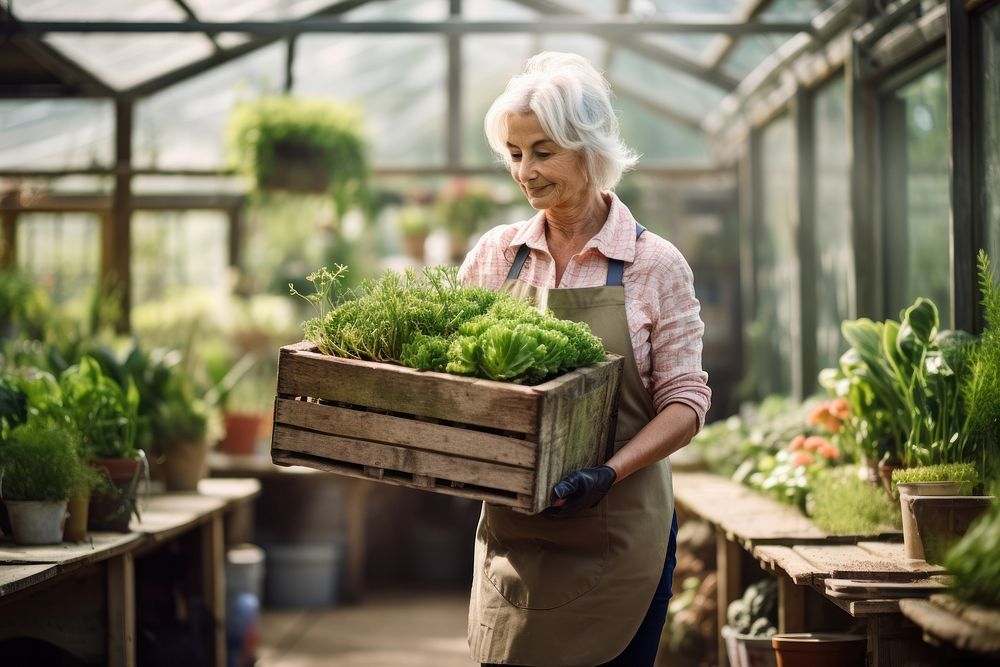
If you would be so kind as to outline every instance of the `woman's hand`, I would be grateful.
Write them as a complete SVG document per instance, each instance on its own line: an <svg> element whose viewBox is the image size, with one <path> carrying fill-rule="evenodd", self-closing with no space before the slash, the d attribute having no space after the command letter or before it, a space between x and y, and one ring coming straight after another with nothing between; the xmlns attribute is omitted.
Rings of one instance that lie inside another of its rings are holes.
<svg viewBox="0 0 1000 667"><path fill-rule="evenodd" d="M544 512L547 516L556 517L571 513L582 509L596 506L603 498L614 483L617 477L616 470L606 465L582 469L569 474L553 487L551 495L555 500L552 506Z"/></svg>

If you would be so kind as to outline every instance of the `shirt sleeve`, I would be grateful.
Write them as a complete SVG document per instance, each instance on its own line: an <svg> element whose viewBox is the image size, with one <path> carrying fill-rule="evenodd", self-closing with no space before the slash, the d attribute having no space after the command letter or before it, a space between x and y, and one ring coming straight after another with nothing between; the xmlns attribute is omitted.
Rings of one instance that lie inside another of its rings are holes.
<svg viewBox="0 0 1000 667"><path fill-rule="evenodd" d="M702 343L704 324L700 317L700 305L695 295L692 270L680 252L674 249L668 271L659 293L659 312L651 327L650 340L652 363L651 367L653 403L658 413L671 403L680 403L690 406L697 416L697 429L701 429L711 402L711 391L707 383L708 376L702 369Z"/></svg>

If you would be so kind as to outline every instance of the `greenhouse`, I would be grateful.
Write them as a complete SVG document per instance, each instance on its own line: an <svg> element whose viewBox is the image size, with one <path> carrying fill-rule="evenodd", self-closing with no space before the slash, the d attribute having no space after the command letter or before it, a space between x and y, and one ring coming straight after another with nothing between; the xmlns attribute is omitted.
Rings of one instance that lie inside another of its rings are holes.
<svg viewBox="0 0 1000 667"><path fill-rule="evenodd" d="M952 666L1000 664L1000 116L1000 0L576 0L0 0L0 665L568 667Z"/></svg>

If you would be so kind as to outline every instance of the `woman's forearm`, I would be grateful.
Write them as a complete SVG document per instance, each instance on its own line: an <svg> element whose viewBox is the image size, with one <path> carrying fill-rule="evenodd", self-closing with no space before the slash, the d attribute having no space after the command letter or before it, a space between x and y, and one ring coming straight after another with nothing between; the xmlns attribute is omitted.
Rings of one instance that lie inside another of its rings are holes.
<svg viewBox="0 0 1000 667"><path fill-rule="evenodd" d="M688 444L697 431L697 417L693 408L681 403L670 403L654 418L625 446L611 457L606 464L617 472L617 481L620 481L633 473L666 457Z"/></svg>

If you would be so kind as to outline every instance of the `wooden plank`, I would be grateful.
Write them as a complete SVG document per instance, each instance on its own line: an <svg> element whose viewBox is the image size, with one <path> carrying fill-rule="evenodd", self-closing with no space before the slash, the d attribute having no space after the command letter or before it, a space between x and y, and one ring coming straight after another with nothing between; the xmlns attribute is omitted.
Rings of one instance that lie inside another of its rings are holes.
<svg viewBox="0 0 1000 667"><path fill-rule="evenodd" d="M793 548L800 556L813 563L822 571L828 572L831 577L843 579L879 579L887 581L906 581L924 577L925 575L904 568L891 561L883 559L855 545L800 545Z"/></svg>
<svg viewBox="0 0 1000 667"><path fill-rule="evenodd" d="M275 424L287 424L337 436L391 444L433 452L446 453L532 469L536 461L535 443L526 440L501 436L481 431L454 427L388 415L302 401L279 398L275 401Z"/></svg>
<svg viewBox="0 0 1000 667"><path fill-rule="evenodd" d="M741 597L743 593L742 553L739 545L728 539L722 530L715 528L716 542L717 574L718 628L727 624L727 612L729 603ZM718 637L718 651L719 667L728 667L728 657L725 640L720 633Z"/></svg>
<svg viewBox="0 0 1000 667"><path fill-rule="evenodd" d="M457 487L449 486L437 486L434 491L439 493L478 500L511 507L516 510L529 512L533 496L500 491L482 487ZM340 464L321 457L274 449L272 455L274 462L280 465L306 465L316 469L365 480L372 481L361 468L347 464ZM421 489L409 479L390 475L378 480L381 482L409 488Z"/></svg>
<svg viewBox="0 0 1000 667"><path fill-rule="evenodd" d="M407 367L334 357L290 346L282 348L279 359L278 394L309 397L370 407L395 412L429 417L522 433L536 433L538 428L538 406L542 395L533 388L439 373L417 371Z"/></svg>
<svg viewBox="0 0 1000 667"><path fill-rule="evenodd" d="M780 572L777 576L778 584L778 631L782 633L795 632L801 632L807 630L806 615L806 593L808 589L804 586L798 585L786 574Z"/></svg>
<svg viewBox="0 0 1000 667"><path fill-rule="evenodd" d="M821 568L789 547L773 545L775 546L759 546L754 548L752 553L755 558L772 570L777 570L784 573L794 583L798 585L812 585L816 580L828 577L831 573Z"/></svg>
<svg viewBox="0 0 1000 667"><path fill-rule="evenodd" d="M248 502L260 495L261 483L256 479L236 479L206 478L199 481L198 486L198 494L222 499L231 504Z"/></svg>
<svg viewBox="0 0 1000 667"><path fill-rule="evenodd" d="M847 599L851 598L860 599L884 599L898 597L926 597L932 593L945 591L948 587L944 582L936 579L923 579L906 582L893 582L876 580L841 579L831 577L823 581L827 595Z"/></svg>
<svg viewBox="0 0 1000 667"><path fill-rule="evenodd" d="M858 542L858 547L870 553L880 559L889 561L904 569L925 577L945 573L946 569L940 565L930 564L922 560L910 559L906 557L903 542Z"/></svg>
<svg viewBox="0 0 1000 667"><path fill-rule="evenodd" d="M963 602L948 594L935 594L930 596L930 602L957 615L969 622L1000 635L1000 610Z"/></svg>
<svg viewBox="0 0 1000 667"><path fill-rule="evenodd" d="M430 452L363 440L324 435L277 424L274 429L273 448L325 458L337 462L354 464L360 466L373 466L393 471L432 476L448 480L454 480L515 493L532 493L534 489L534 473L530 470L472 459L462 459Z"/></svg>
<svg viewBox="0 0 1000 667"><path fill-rule="evenodd" d="M26 546L0 539L0 562L7 564L23 564L54 563L63 566L93 562L112 557L133 547L135 543L140 542L143 536L132 533L90 533L89 542L79 544L63 542L57 545Z"/></svg>
<svg viewBox="0 0 1000 667"><path fill-rule="evenodd" d="M224 534L222 518L217 515L200 527L201 571L201 593L213 625L211 654L214 658L213 663L216 667L226 667L226 615Z"/></svg>
<svg viewBox="0 0 1000 667"><path fill-rule="evenodd" d="M134 560L131 552L127 552L107 561L107 623L108 663L109 667L133 667L136 663L135 636L136 622L136 596L134 576Z"/></svg>
<svg viewBox="0 0 1000 667"><path fill-rule="evenodd" d="M0 598L54 577L58 571L56 565L46 564L33 564L29 565L0 565Z"/></svg>
<svg viewBox="0 0 1000 667"><path fill-rule="evenodd" d="M900 600L900 612L923 629L926 636L945 642L959 649L976 653L987 657L1000 658L1000 634L996 630L975 624L939 605L927 600Z"/></svg>

